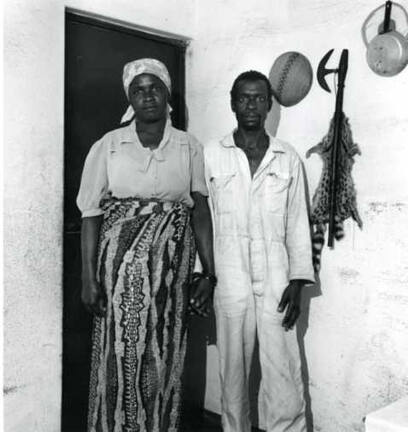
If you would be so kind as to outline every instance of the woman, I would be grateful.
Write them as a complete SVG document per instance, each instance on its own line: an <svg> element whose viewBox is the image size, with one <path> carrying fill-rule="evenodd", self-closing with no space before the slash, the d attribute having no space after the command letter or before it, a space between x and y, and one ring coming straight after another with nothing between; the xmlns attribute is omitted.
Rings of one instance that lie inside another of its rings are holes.
<svg viewBox="0 0 408 432"><path fill-rule="evenodd" d="M88 432L105 432L124 431L135 432L170 432L178 429L181 382L186 340L186 320L188 304L199 314L207 315L216 280L214 274L211 219L206 199L207 191L205 184L202 148L193 136L171 127L168 102L171 92L171 82L166 66L155 59L141 59L124 65L123 83L130 105L121 122L132 120L129 125L109 132L91 148L85 163L77 203L83 218L81 238L82 256L82 301L88 309L96 314L93 333L88 422ZM195 244L203 267L190 300L188 290L195 257Z"/></svg>

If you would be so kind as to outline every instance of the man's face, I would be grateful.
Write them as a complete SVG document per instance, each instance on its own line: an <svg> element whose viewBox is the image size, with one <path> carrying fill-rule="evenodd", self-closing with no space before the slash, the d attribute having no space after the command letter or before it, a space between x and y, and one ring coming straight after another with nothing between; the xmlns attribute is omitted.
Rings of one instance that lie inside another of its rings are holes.
<svg viewBox="0 0 408 432"><path fill-rule="evenodd" d="M142 74L137 76L136 76L129 86L129 101L133 108L137 120L142 122L149 123L155 122L165 117L167 108L167 88L161 80L155 76L150 74Z"/></svg>
<svg viewBox="0 0 408 432"><path fill-rule="evenodd" d="M267 83L261 80L250 81L244 80L238 82L237 90L234 98L231 102L231 107L236 116L239 127L248 130L257 130L263 128L268 113L271 107L268 101L268 96Z"/></svg>

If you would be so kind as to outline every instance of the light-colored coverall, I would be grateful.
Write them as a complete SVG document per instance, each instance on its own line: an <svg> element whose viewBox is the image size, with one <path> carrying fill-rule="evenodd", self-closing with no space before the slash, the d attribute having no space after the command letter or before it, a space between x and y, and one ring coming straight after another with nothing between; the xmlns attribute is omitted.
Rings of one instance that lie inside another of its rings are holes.
<svg viewBox="0 0 408 432"><path fill-rule="evenodd" d="M217 345L219 353L222 390L222 421L224 432L250 432L248 383L251 361L257 333L259 342L262 379L261 386L267 432L305 431L305 407L301 374L299 350L295 330L287 331L281 326L284 314L276 311L283 292L293 278L314 281L310 235L305 193L304 179L300 158L291 146L269 135L270 144L262 161L252 179L247 158L244 152L235 145L231 134L221 140L209 142L204 149L207 182L214 229L214 255L217 280L214 301L217 325Z"/></svg>

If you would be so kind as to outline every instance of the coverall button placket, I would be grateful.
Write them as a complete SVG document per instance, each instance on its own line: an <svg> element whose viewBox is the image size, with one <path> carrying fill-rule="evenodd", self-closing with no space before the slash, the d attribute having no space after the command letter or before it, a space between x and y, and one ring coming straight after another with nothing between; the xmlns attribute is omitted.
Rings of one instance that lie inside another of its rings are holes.
<svg viewBox="0 0 408 432"><path fill-rule="evenodd" d="M247 218L247 234L249 237L248 247L249 267L251 272L252 290L253 294L259 294L263 291L261 285L263 280L263 276L265 272L265 262L263 242L263 237L260 208L262 197L260 196L259 191L262 181L262 173L264 169L263 165L264 159L252 177L250 170L248 158L242 149L237 148L240 165L245 167L245 178L247 182L249 199L246 210Z"/></svg>

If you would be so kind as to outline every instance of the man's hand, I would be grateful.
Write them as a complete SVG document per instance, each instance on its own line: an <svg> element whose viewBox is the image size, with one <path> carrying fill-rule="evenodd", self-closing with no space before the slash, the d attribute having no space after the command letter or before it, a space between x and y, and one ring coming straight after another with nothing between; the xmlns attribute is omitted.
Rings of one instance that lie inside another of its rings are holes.
<svg viewBox="0 0 408 432"><path fill-rule="evenodd" d="M107 303L106 295L99 284L95 279L83 279L82 286L81 299L86 309L91 313L93 313L99 316L104 316L106 312L106 301Z"/></svg>
<svg viewBox="0 0 408 432"><path fill-rule="evenodd" d="M300 307L301 295L301 291L305 281L299 280L291 280L288 286L284 291L282 295L281 300L278 306L278 312L284 312L286 307L286 312L282 322L282 326L284 327L286 331L293 328L301 312Z"/></svg>
<svg viewBox="0 0 408 432"><path fill-rule="evenodd" d="M209 316L212 305L213 292L214 288L212 283L206 278L201 278L198 282L193 284L193 291L191 295L190 302L189 306L191 311L201 316L205 317Z"/></svg>

